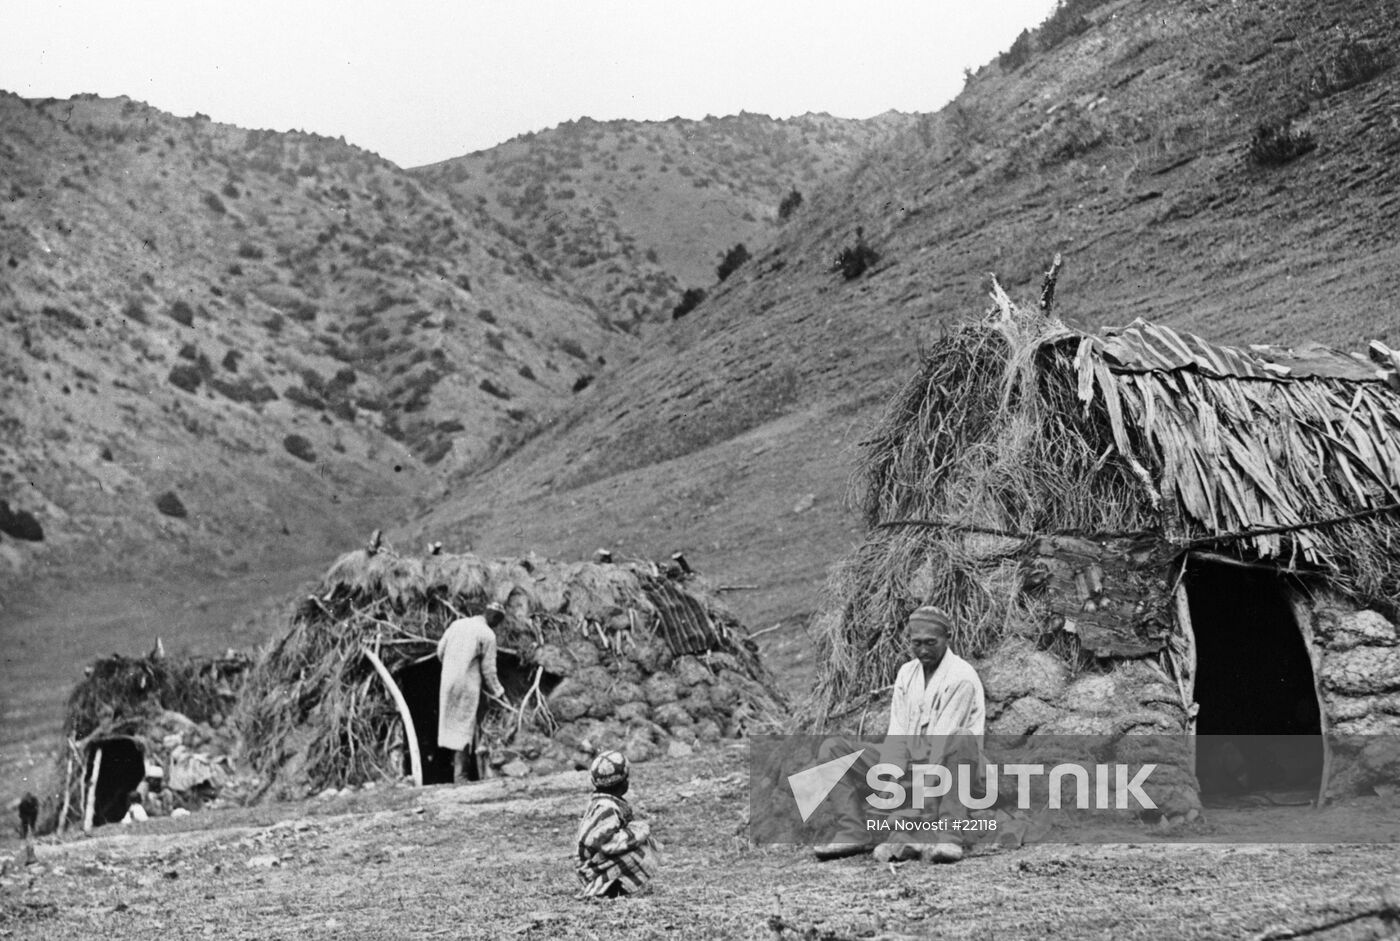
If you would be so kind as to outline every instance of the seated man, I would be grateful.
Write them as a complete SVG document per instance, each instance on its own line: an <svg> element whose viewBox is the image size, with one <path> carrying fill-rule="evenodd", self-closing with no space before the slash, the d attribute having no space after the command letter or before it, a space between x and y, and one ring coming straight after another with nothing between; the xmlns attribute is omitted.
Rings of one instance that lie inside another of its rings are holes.
<svg viewBox="0 0 1400 941"><path fill-rule="evenodd" d="M894 762L906 768L915 761L974 770L979 766L986 718L984 690L975 670L968 662L948 649L952 620L941 608L927 604L914 611L907 620L907 639L913 658L902 665L896 677L886 743L880 759ZM967 811L956 798L956 789L922 810L902 809L894 814L948 820L967 818ZM949 828L946 837L921 854L937 863L961 860L964 850ZM824 844L815 849L819 860L865 852L870 843L856 840ZM916 847L893 840L877 848L877 858L884 860L909 858L920 853ZM855 765L864 773L871 765L866 762ZM841 742L832 748L849 749Z"/></svg>

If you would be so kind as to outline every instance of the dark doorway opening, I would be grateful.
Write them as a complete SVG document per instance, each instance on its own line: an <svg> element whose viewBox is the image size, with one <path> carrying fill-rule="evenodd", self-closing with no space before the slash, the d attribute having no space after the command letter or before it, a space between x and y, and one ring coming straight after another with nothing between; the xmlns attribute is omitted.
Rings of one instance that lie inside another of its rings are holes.
<svg viewBox="0 0 1400 941"><path fill-rule="evenodd" d="M452 751L436 746L439 717L439 689L442 663L433 656L426 660L401 669L396 678L414 721L423 768L424 785L450 783L454 780ZM522 662L513 652L497 651L497 673L511 702L518 705L533 685L535 667ZM493 706L483 688L477 715L478 730ZM545 697L560 681L560 677L547 673L541 677L540 692ZM479 780L482 776L473 759L469 764L468 780ZM405 753L403 773L410 774L409 759Z"/></svg>
<svg viewBox="0 0 1400 941"><path fill-rule="evenodd" d="M123 736L92 741L87 747L87 772L84 783L84 796L91 785L91 774L97 750L101 749L102 761L97 773L97 781L93 804L94 808L93 820L94 826L120 822L126 815L130 806L129 796L145 779L145 758L141 747L132 739Z"/></svg>
<svg viewBox="0 0 1400 941"><path fill-rule="evenodd" d="M1184 581L1197 651L1195 699L1200 709L1197 718L1197 774L1204 798L1279 791L1317 795L1325 762L1321 720L1311 656L1290 604L1291 582L1268 568L1236 566L1191 556Z"/></svg>

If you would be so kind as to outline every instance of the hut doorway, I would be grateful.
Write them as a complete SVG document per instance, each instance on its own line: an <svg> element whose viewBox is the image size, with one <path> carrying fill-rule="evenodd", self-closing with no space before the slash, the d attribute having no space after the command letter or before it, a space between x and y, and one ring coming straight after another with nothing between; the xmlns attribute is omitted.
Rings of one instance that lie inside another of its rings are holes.
<svg viewBox="0 0 1400 941"><path fill-rule="evenodd" d="M86 774L84 780L84 795L92 790L93 826L121 822L130 807L129 796L145 779L146 769L144 753L135 740L127 737L112 737L91 741L86 748ZM96 768L97 774L96 785L93 789L92 773L99 750L102 762Z"/></svg>
<svg viewBox="0 0 1400 941"><path fill-rule="evenodd" d="M423 766L423 785L453 783L452 751L437 747L441 662L435 657L431 657L399 670L396 679L413 719ZM497 673L512 703L520 703L533 684L533 672L513 651L497 649ZM547 695L561 678L547 672L541 675L540 694ZM478 711L478 729L485 718L491 705L483 690ZM481 778L481 769L475 769L477 773L469 775L472 781ZM405 754L403 773L409 774L408 758Z"/></svg>
<svg viewBox="0 0 1400 941"><path fill-rule="evenodd" d="M1322 723L1312 654L1290 604L1294 589L1279 573L1266 567L1236 565L1190 556L1184 581L1197 654L1194 697L1197 705L1197 774L1203 799L1224 799L1252 793L1296 792L1310 799L1320 791L1325 763Z"/></svg>

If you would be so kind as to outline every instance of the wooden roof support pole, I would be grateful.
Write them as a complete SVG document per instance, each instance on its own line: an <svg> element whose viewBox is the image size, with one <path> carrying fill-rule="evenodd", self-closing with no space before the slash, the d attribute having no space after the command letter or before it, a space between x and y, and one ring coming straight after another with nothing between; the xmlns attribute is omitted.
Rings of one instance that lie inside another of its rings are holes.
<svg viewBox="0 0 1400 941"><path fill-rule="evenodd" d="M1321 683L1321 660L1313 627L1312 611L1304 595L1289 588L1288 600L1296 624L1304 641L1309 658L1319 713L1319 729L1323 751L1323 760L1318 793L1314 807L1320 810L1325 806L1332 762L1332 754L1330 746L1327 710Z"/></svg>
<svg viewBox="0 0 1400 941"><path fill-rule="evenodd" d="M416 730L411 713L400 689L385 665L375 652L368 647L363 647L362 651L372 664L387 688L397 708L404 727L409 748L412 779L415 786L422 786L423 782L422 764Z"/></svg>
<svg viewBox="0 0 1400 941"><path fill-rule="evenodd" d="M102 746L97 746L94 754L85 802L83 830L86 834L91 831L94 823L96 792L103 756Z"/></svg>
<svg viewBox="0 0 1400 941"><path fill-rule="evenodd" d="M74 766L74 757L77 750L75 744L70 738L65 741L69 751L67 758L64 782L64 796L58 824L58 832L60 836L66 831L71 803L72 777Z"/></svg>

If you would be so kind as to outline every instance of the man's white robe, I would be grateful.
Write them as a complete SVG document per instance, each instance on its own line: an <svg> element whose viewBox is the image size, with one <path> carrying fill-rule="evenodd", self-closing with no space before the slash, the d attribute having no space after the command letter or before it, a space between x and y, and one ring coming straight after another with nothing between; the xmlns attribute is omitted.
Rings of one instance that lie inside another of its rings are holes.
<svg viewBox="0 0 1400 941"><path fill-rule="evenodd" d="M957 654L947 651L930 678L926 678L924 667L918 659L913 659L902 666L895 680L888 732L889 736L916 736L928 740L929 754L918 757L936 761L951 744L949 736L971 736L975 739L971 752L980 755L986 720L985 695L980 679L972 666Z"/></svg>

